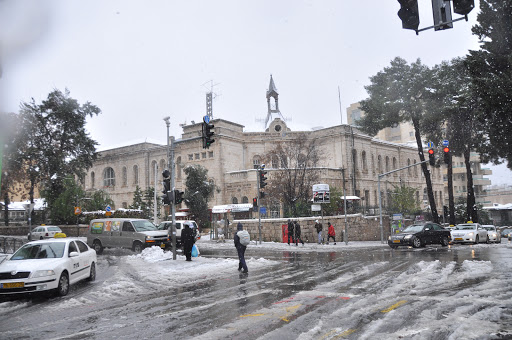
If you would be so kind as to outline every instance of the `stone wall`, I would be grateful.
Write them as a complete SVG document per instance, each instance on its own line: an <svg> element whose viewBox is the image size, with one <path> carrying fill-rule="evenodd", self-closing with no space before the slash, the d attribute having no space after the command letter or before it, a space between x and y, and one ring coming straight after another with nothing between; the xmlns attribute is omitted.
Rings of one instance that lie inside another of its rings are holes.
<svg viewBox="0 0 512 340"><path fill-rule="evenodd" d="M60 229L69 237L76 237L77 235L81 237L87 237L88 225L84 224L80 224L78 229L76 225L59 225ZM29 227L26 225L21 226L0 226L0 235L5 236L26 236L29 232ZM38 226L33 226L34 228Z"/></svg>
<svg viewBox="0 0 512 340"><path fill-rule="evenodd" d="M363 216L359 214L347 215L347 229L349 241L381 241L381 236L380 224L378 216ZM287 225L288 219L282 219L271 219L261 220L261 232L263 241L283 242L283 226ZM315 220L317 219L322 222L321 218L309 217L297 218L301 228L301 237L305 243L317 242L317 234L314 228ZM345 216L332 216L323 218L323 231L324 239L327 240L327 227L329 222L335 227L336 235L336 242L342 241L342 237L345 226ZM245 229L249 231L252 240L259 240L258 220L252 219L250 220L235 220L231 226L235 230L238 222L242 223ZM389 222L389 217L383 216L383 233L385 242L390 233Z"/></svg>

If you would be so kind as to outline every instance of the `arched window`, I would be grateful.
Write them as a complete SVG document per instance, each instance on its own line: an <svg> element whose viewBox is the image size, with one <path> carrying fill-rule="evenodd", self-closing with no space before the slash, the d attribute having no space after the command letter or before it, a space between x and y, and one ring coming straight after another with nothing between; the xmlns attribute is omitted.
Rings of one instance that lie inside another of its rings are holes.
<svg viewBox="0 0 512 340"><path fill-rule="evenodd" d="M259 156L254 156L253 161L253 167L254 169L258 169L260 167L261 161Z"/></svg>
<svg viewBox="0 0 512 340"><path fill-rule="evenodd" d="M133 167L133 179L134 185L138 185L139 183L139 174L138 167L139 166L135 165Z"/></svg>
<svg viewBox="0 0 512 340"><path fill-rule="evenodd" d="M414 177L417 177L418 175L417 170L417 166L412 167L414 168ZM416 164L416 160L413 160L413 164Z"/></svg>
<svg viewBox="0 0 512 340"><path fill-rule="evenodd" d="M362 151L361 155L362 165L363 171L367 171L367 165L366 152L364 151Z"/></svg>
<svg viewBox="0 0 512 340"><path fill-rule="evenodd" d="M386 156L385 161L385 171L388 172L389 172L389 158L390 157Z"/></svg>
<svg viewBox="0 0 512 340"><path fill-rule="evenodd" d="M163 159L161 159L160 162L160 170L159 168L160 172L159 170L160 174L163 170L167 168L166 163L167 162Z"/></svg>
<svg viewBox="0 0 512 340"><path fill-rule="evenodd" d="M122 186L125 187L127 186L127 168L124 166L122 169Z"/></svg>
<svg viewBox="0 0 512 340"><path fill-rule="evenodd" d="M353 157L353 162L354 170L357 171L358 171L358 165L357 156L357 152L354 148L352 151Z"/></svg>
<svg viewBox="0 0 512 340"><path fill-rule="evenodd" d="M394 157L393 156L392 162L393 166L393 170L397 169L397 159ZM397 174L396 172L395 174Z"/></svg>
<svg viewBox="0 0 512 340"><path fill-rule="evenodd" d="M238 204L238 199L235 197L233 197L232 200L232 204Z"/></svg>
<svg viewBox="0 0 512 340"><path fill-rule="evenodd" d="M177 176L178 179L181 179L181 170L182 166L181 161L181 156L179 156L178 158L177 156L176 164L175 164Z"/></svg>
<svg viewBox="0 0 512 340"><path fill-rule="evenodd" d="M374 155L372 152L371 157L371 164L372 172L375 173L375 164L374 159Z"/></svg>
<svg viewBox="0 0 512 340"><path fill-rule="evenodd" d="M248 201L248 197L247 196L243 196L242 199L242 203L250 203Z"/></svg>
<svg viewBox="0 0 512 340"><path fill-rule="evenodd" d="M410 169L412 168L408 167L407 170L408 175L411 175L411 171ZM407 166L410 166L411 164L411 162L409 158L407 160Z"/></svg>
<svg viewBox="0 0 512 340"><path fill-rule="evenodd" d="M91 188L94 188L95 186L95 173L96 172L92 171L90 177L91 175Z"/></svg>
<svg viewBox="0 0 512 340"><path fill-rule="evenodd" d="M272 155L271 166L274 170L275 169L279 168L279 164L278 157L274 155L273 157Z"/></svg>
<svg viewBox="0 0 512 340"><path fill-rule="evenodd" d="M382 159L380 155L378 155L377 168L379 174L383 173L382 168Z"/></svg>
<svg viewBox="0 0 512 340"><path fill-rule="evenodd" d="M150 178L150 185L155 185L155 179L153 173L154 175L156 164L157 166L157 161L155 160L154 159L151 163L150 172L149 170Z"/></svg>
<svg viewBox="0 0 512 340"><path fill-rule="evenodd" d="M110 167L106 167L103 174L103 183L104 187L111 187L115 186L115 175L114 170Z"/></svg>

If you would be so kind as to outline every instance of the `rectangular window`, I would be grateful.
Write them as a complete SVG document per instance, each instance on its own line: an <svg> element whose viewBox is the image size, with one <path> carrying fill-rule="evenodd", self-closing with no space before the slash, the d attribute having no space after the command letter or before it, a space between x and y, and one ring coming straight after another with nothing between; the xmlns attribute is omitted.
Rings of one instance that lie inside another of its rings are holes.
<svg viewBox="0 0 512 340"><path fill-rule="evenodd" d="M202 152L201 156L203 160L204 159L206 158L206 152Z"/></svg>
<svg viewBox="0 0 512 340"><path fill-rule="evenodd" d="M199 153L197 153L196 152L195 157L196 160L200 159L200 157Z"/></svg>
<svg viewBox="0 0 512 340"><path fill-rule="evenodd" d="M193 160L193 154L188 154L188 160L191 161Z"/></svg>
<svg viewBox="0 0 512 340"><path fill-rule="evenodd" d="M208 157L211 158L213 158L214 154L214 152L213 151L209 151L208 153Z"/></svg>

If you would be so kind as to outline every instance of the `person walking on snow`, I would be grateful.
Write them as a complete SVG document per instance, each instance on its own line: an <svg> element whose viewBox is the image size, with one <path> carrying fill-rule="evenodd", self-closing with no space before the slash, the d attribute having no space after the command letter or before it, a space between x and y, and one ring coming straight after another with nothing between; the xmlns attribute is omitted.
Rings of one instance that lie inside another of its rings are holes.
<svg viewBox="0 0 512 340"><path fill-rule="evenodd" d="M315 228L318 234L318 244L322 244L322 230L323 228L321 223L317 220L315 222Z"/></svg>
<svg viewBox="0 0 512 340"><path fill-rule="evenodd" d="M239 259L239 267L238 269L239 271L243 269L242 273L248 273L248 268L246 264L244 256L245 256L245 254L246 246L242 245L240 242L240 237L235 232L234 239L234 244L237 250L238 255ZM243 225L239 222L237 226L237 232L243 230Z"/></svg>
<svg viewBox="0 0 512 340"><path fill-rule="evenodd" d="M289 219L288 220L288 245L290 245L290 239L293 244L294 242L294 227L295 227L293 222Z"/></svg>
<svg viewBox="0 0 512 340"><path fill-rule="evenodd" d="M294 238L296 246L298 246L298 244L299 240L302 244L304 247L304 243L302 239L301 238L301 229L299 224L298 221L295 221L294 224Z"/></svg>
<svg viewBox="0 0 512 340"><path fill-rule="evenodd" d="M195 237L193 228L192 230L189 225L185 223L184 228L182 232L183 252L186 257L186 261L192 261L191 256L192 248L195 242Z"/></svg>
<svg viewBox="0 0 512 340"><path fill-rule="evenodd" d="M336 245L335 236L335 230L333 225L329 222L328 223L328 235L327 244L329 244L329 241L332 236L333 242L334 240L334 245Z"/></svg>

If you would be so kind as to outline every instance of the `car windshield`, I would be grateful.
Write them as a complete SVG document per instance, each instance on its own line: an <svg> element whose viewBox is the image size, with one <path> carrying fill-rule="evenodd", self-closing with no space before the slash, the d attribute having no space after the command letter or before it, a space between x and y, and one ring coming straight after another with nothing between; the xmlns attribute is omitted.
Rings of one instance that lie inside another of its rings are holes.
<svg viewBox="0 0 512 340"><path fill-rule="evenodd" d="M172 223L167 222L163 222L156 228L159 230L168 230L172 224Z"/></svg>
<svg viewBox="0 0 512 340"><path fill-rule="evenodd" d="M55 231L59 232L62 230L58 227L48 227L48 231Z"/></svg>
<svg viewBox="0 0 512 340"><path fill-rule="evenodd" d="M421 232L423 229L423 225L412 225L403 230L403 232L407 233L416 232Z"/></svg>
<svg viewBox="0 0 512 340"><path fill-rule="evenodd" d="M146 220L137 220L132 222L137 232L146 231L150 231L157 230L157 227L155 226L150 222Z"/></svg>
<svg viewBox="0 0 512 340"><path fill-rule="evenodd" d="M455 229L460 230L472 230L476 229L476 225L457 225L455 228Z"/></svg>
<svg viewBox="0 0 512 340"><path fill-rule="evenodd" d="M64 253L65 246L66 242L51 242L53 243L33 244L27 244L22 247L16 251L13 255L10 260L20 260L35 259L58 258L62 258Z"/></svg>
<svg viewBox="0 0 512 340"><path fill-rule="evenodd" d="M488 226L484 226L483 229L485 229L489 231L495 231L495 227Z"/></svg>

